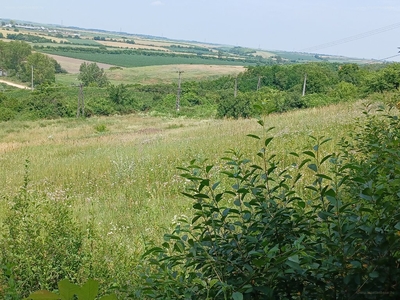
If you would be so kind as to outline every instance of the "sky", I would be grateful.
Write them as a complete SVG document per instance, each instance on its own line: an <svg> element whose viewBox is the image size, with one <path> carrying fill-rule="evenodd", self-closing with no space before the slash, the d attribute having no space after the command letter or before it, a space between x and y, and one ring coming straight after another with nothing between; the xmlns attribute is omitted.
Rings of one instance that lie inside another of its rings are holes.
<svg viewBox="0 0 400 300"><path fill-rule="evenodd" d="M230 0L137 0L127 1L115 0L111 1L91 0L0 0L0 18L2 18L68 26L73 26L156 36L173 39L222 44L268 50L279 50L318 53L368 59L384 59L400 61L400 56L395 57L398 53L400 45L400 0ZM315 47L329 43L331 47Z"/></svg>

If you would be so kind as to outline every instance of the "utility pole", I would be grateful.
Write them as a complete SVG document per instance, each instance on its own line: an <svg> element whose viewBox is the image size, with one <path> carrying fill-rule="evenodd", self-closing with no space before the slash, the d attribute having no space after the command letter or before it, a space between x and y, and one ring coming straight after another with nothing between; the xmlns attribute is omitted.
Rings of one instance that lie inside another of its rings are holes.
<svg viewBox="0 0 400 300"><path fill-rule="evenodd" d="M305 96L306 88L307 74L305 73L304 81L303 88L302 96Z"/></svg>
<svg viewBox="0 0 400 300"><path fill-rule="evenodd" d="M31 66L31 91L33 91L34 87L34 68L32 64Z"/></svg>
<svg viewBox="0 0 400 300"><path fill-rule="evenodd" d="M80 93L82 109L82 117L86 116L85 115L85 109L84 98L83 89L83 85L81 82L80 87Z"/></svg>
<svg viewBox="0 0 400 300"><path fill-rule="evenodd" d="M180 102L181 86L181 73L183 73L183 71L178 71L178 88L177 93L176 106L176 110L179 111L180 109Z"/></svg>
<svg viewBox="0 0 400 300"><path fill-rule="evenodd" d="M261 85L261 76L258 77L257 91L260 89Z"/></svg>
<svg viewBox="0 0 400 300"><path fill-rule="evenodd" d="M83 88L83 84L81 83L80 82L78 98L77 113L77 118L79 118L81 114L83 118L85 116L84 99Z"/></svg>
<svg viewBox="0 0 400 300"><path fill-rule="evenodd" d="M235 83L234 98L238 97L237 96L237 76L235 79Z"/></svg>

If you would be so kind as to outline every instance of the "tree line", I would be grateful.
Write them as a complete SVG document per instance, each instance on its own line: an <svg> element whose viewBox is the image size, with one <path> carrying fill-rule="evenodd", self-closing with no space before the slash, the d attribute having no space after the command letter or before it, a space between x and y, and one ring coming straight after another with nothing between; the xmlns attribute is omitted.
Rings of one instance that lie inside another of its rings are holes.
<svg viewBox="0 0 400 300"><path fill-rule="evenodd" d="M120 55L120 54L152 56L173 57L192 58L199 53L201 57L205 60L210 60L210 62L217 60L221 60L235 62L240 62L244 64L253 65L271 65L275 63L273 59L268 58L264 58L260 56L249 56L233 57L228 53L225 52L217 53L215 57L213 56L202 56L203 52L198 52L196 49L188 48L190 50L183 53L173 53L162 51L155 51L136 49L109 49L103 45L98 47L82 47L60 46L54 47L38 45L34 45L34 49L40 51L53 54L62 52L65 53L88 53ZM175 48L174 51L181 51L181 48ZM186 53L188 52L193 52L193 54ZM195 54L193 50L196 50Z"/></svg>
<svg viewBox="0 0 400 300"><path fill-rule="evenodd" d="M180 112L176 111L177 92L178 86L177 82L172 84L142 85L133 83L116 85L110 84L104 71L95 63L82 63L78 78L83 85L87 104L85 112L87 116L96 115L124 114L135 112L157 112L163 114L177 114L192 117L214 117L245 118L275 112L280 113L288 110L319 106L365 98L382 100L384 98L397 104L400 99L399 87L400 77L400 63L362 65L321 62L285 65L257 66L249 66L246 71L236 77L224 76L217 79L201 81L185 81L183 76L180 97ZM38 86L36 93L23 95L24 99L15 100L15 92L4 93L1 101L5 109L0 119L4 121L21 117L30 119L41 118L74 117L76 110L76 88L54 85L54 73L61 68L54 60L40 53L33 53L28 45L22 42L13 41L9 43L0 42L0 68L8 70L10 75L18 77L23 81L31 81L32 65L34 69L34 84ZM23 111L30 112L23 115Z"/></svg>
<svg viewBox="0 0 400 300"><path fill-rule="evenodd" d="M25 42L19 41L4 42L0 40L0 69L7 72L9 76L13 76L24 82L28 82L33 81L34 86L46 83L55 83L55 74L65 72L57 61L41 53L33 52L31 46Z"/></svg>

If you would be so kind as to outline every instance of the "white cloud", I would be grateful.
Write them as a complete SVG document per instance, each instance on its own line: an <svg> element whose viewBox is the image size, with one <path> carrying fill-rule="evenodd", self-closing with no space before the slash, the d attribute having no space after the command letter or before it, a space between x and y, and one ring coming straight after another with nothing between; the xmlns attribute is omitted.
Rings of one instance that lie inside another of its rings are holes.
<svg viewBox="0 0 400 300"><path fill-rule="evenodd" d="M153 6L160 6L164 4L162 1L154 1L150 4Z"/></svg>

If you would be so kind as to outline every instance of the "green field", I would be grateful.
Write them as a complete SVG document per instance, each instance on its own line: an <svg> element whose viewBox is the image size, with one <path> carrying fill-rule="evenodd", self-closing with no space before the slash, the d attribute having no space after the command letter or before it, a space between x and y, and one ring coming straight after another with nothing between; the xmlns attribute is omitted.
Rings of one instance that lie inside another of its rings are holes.
<svg viewBox="0 0 400 300"><path fill-rule="evenodd" d="M195 57L191 58L187 57L153 55L149 56L137 54L117 54L97 53L69 52L46 49L46 53L57 55L65 56L73 58L114 65L124 67L138 67L149 66L164 65L187 64L204 64L227 65L236 65L241 66L250 64L239 61L223 60Z"/></svg>
<svg viewBox="0 0 400 300"><path fill-rule="evenodd" d="M71 43L77 45L89 45L98 46L102 46L101 44L94 40L88 39L84 39L68 38L67 40Z"/></svg>

